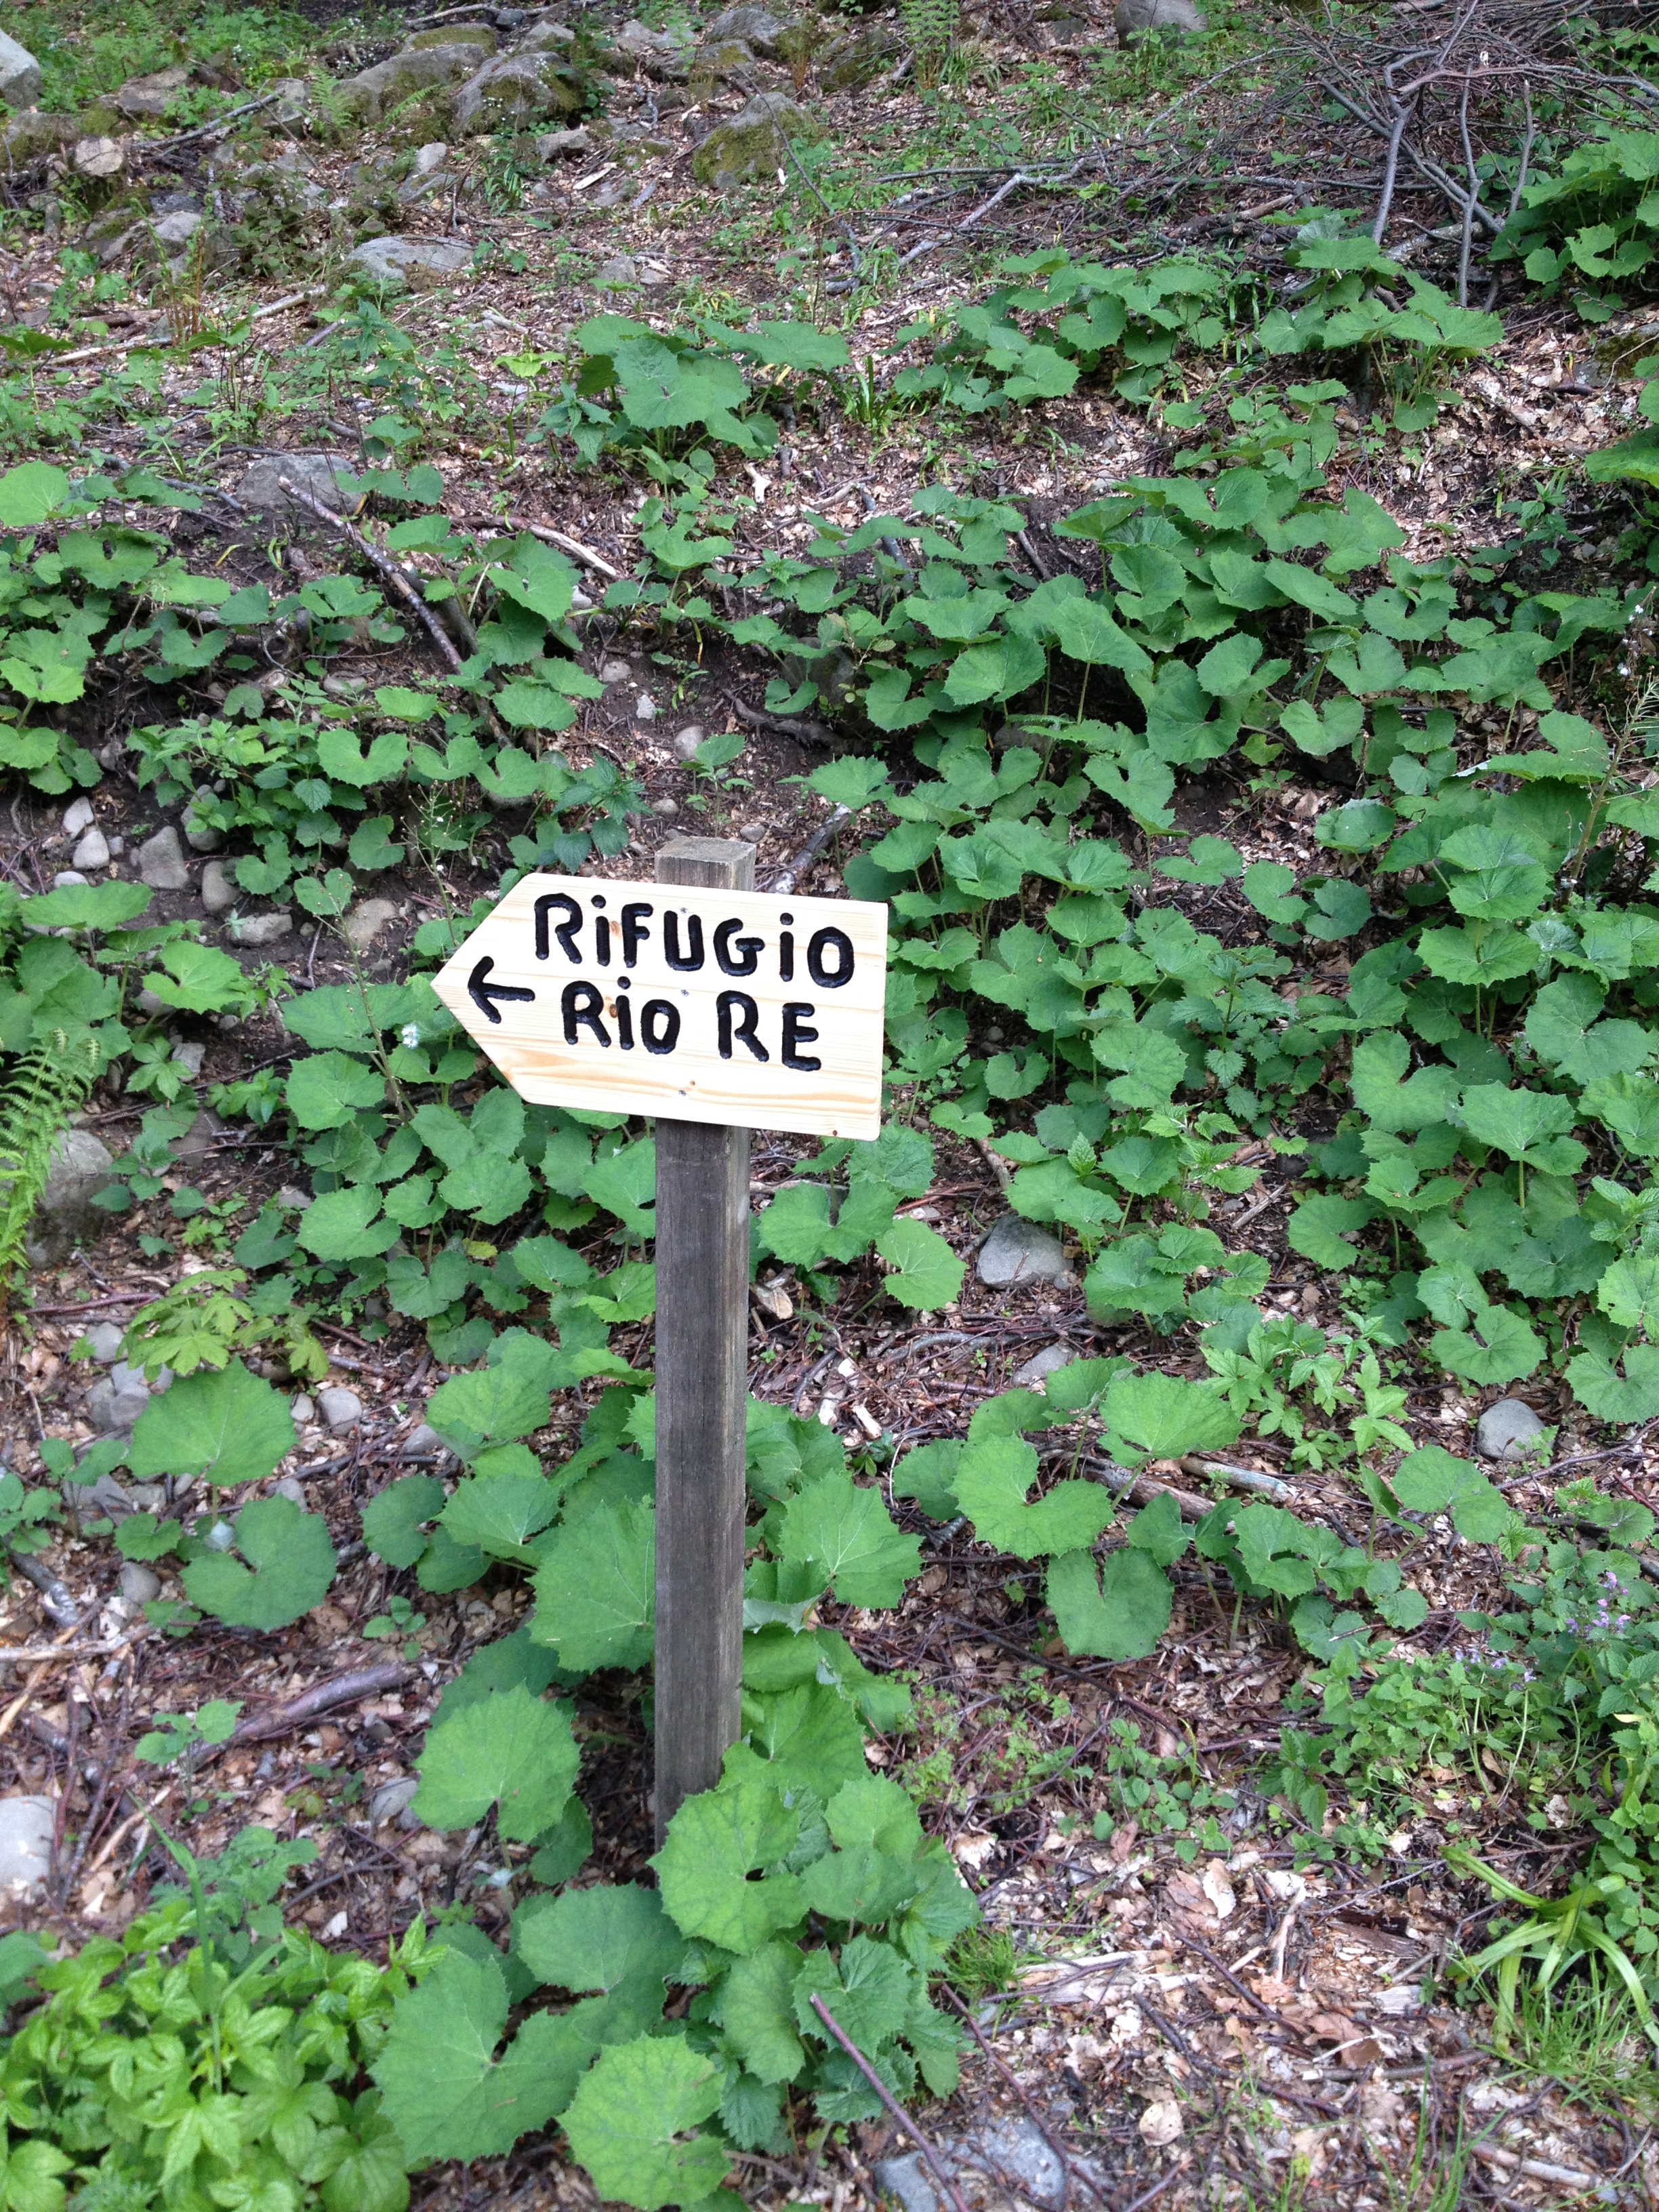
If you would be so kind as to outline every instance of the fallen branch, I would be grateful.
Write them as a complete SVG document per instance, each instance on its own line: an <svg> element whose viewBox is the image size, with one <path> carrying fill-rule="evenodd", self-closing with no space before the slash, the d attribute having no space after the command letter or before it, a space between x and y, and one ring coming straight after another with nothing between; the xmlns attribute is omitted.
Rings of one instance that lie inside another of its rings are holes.
<svg viewBox="0 0 1659 2212"><path fill-rule="evenodd" d="M845 823L852 819L854 811L844 804L836 806L829 819L820 825L803 848L774 879L771 887L772 893L786 896L793 892L799 878L817 860L825 847Z"/></svg>
<svg viewBox="0 0 1659 2212"><path fill-rule="evenodd" d="M1282 1505L1287 1504L1297 1495L1293 1487L1272 1474L1225 1462L1207 1461L1194 1455L1183 1456L1178 1462L1184 1472L1195 1477L1219 1477L1239 1489L1259 1493Z"/></svg>
<svg viewBox="0 0 1659 2212"><path fill-rule="evenodd" d="M619 581L624 573L579 539L551 526L514 516L483 516L473 514L458 518L471 526L484 522L501 528L525 532L565 551L605 577Z"/></svg>
<svg viewBox="0 0 1659 2212"><path fill-rule="evenodd" d="M131 143L129 152L139 156L163 157L178 149L221 134L238 120L276 103L283 94L274 91L230 110L216 120L181 134L158 140L136 140Z"/></svg>
<svg viewBox="0 0 1659 2212"><path fill-rule="evenodd" d="M143 335L128 339L105 343L47 357L46 364L54 368L112 354L121 354L144 348L161 349L174 342L170 330L166 337ZM309 295L302 290L255 311L248 319L250 324L269 318L305 301ZM213 337L202 341L209 345L228 343L225 338Z"/></svg>
<svg viewBox="0 0 1659 2212"><path fill-rule="evenodd" d="M915 2142L922 2158L935 2179L943 2201L948 2201L957 2212L968 2212L963 2199L945 2169L937 2151L918 2124L897 2102L871 2063L836 2020L821 1996L814 1991L810 2000L812 2008L843 2051L852 2059L890 2115Z"/></svg>
<svg viewBox="0 0 1659 2212"><path fill-rule="evenodd" d="M79 1626L82 1615L67 1586L55 1572L38 1556L13 1550L9 1553L12 1563L40 1595L43 1612L59 1626L67 1629Z"/></svg>
<svg viewBox="0 0 1659 2212"><path fill-rule="evenodd" d="M452 672L459 671L462 658L433 610L394 562L377 549L349 520L324 505L302 488L284 477L278 479L279 489L292 501L346 538L376 572L409 606L427 629Z"/></svg>
<svg viewBox="0 0 1659 2212"><path fill-rule="evenodd" d="M410 1679L410 1668L394 1661L342 1675L319 1685L284 1705L259 1715L246 1717L238 1723L229 1741L234 1745L261 1741L289 1733L347 1705L355 1704L398 1688Z"/></svg>
<svg viewBox="0 0 1659 2212"><path fill-rule="evenodd" d="M729 706L740 720L751 727L789 737L803 743L822 744L832 743L834 733L827 726L817 721L778 716L748 706L728 692L726 696Z"/></svg>

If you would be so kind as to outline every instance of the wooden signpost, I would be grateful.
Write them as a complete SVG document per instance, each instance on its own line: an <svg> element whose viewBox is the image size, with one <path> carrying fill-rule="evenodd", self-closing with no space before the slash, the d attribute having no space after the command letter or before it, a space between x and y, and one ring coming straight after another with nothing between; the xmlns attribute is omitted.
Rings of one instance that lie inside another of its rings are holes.
<svg viewBox="0 0 1659 2212"><path fill-rule="evenodd" d="M878 1134L887 915L882 904L755 893L751 845L688 837L661 848L654 883L532 874L521 879L434 978L434 988L519 1092L532 1103L657 1116L655 1823L659 1844L680 1802L718 1782L725 1752L739 1735L749 1249L749 1130L755 1127L866 1139Z"/></svg>

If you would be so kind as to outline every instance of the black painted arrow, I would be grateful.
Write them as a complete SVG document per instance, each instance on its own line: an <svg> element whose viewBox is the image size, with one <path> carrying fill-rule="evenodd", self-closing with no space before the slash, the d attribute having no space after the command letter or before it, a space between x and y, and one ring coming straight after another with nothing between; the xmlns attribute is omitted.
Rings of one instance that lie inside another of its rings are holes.
<svg viewBox="0 0 1659 2212"><path fill-rule="evenodd" d="M469 994L492 1024L499 1024L502 1018L494 1001L533 1001L537 994L532 988L490 984L488 979L494 964L493 956L485 956L477 962L469 975L467 986Z"/></svg>

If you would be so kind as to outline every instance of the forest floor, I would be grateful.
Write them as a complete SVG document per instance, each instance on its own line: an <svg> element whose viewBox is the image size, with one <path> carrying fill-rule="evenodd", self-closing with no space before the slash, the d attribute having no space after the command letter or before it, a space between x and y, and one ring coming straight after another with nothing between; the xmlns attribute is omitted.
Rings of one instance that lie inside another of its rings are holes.
<svg viewBox="0 0 1659 2212"><path fill-rule="evenodd" d="M1380 1859L1317 1838L1260 1785L1306 1662L1269 1610L1225 1604L1192 1559L1176 1571L1176 1615L1154 1657L1130 1666L1071 1660L1043 1636L1036 1576L898 1505L900 1522L925 1531L925 1571L896 1613L840 1618L860 1657L914 1684L918 1725L870 1755L917 1788L983 1910L985 1974L961 2091L921 2117L940 2142L1004 2124L963 2185L972 2205L1436 2207L1659 2203L1653 2072L1621 2025L1611 2051L1576 2016L1565 2060L1535 2022L1525 2065L1491 2050L1491 2014L1443 1974L1492 1910L1443 1858L1447 1816L1502 1824L1504 1774L1431 1769ZM452 515L548 525L580 543L591 576L631 566L641 488L617 471L575 475L529 430L525 355L558 355L591 314L817 313L878 365L896 332L977 286L997 256L1060 244L1103 258L1222 245L1274 266L1287 202L1363 203L1378 157L1308 100L1267 102L1273 67L1231 22L1224 82L1120 52L1100 0L964 23L962 70L943 93L892 78L809 102L860 191L804 216L801 194L753 186L722 202L690 177L700 134L758 88L793 89L781 64L691 100L672 77L613 77L602 133L491 209L486 140L454 150L453 186L405 212L404 232L492 249L455 283L396 295L387 311L416 347L459 353L500 403L489 441L422 425ZM135 1810L100 1805L60 1899L29 1922L78 1940L130 1918L161 1870L146 1812L209 1853L249 1820L319 1844L283 1904L327 1944L380 1954L415 1916L466 1896L475 1838L401 1825L404 1781L445 1683L529 1605L519 1586L428 1598L406 1659L362 1631L385 1607L389 1571L357 1542L359 1507L396 1471L442 1370L416 1324L317 1324L356 1417L307 1422L280 1470L329 1521L343 1569L326 1604L271 1637L205 1622L174 1639L120 1596L122 1563L106 1536L59 1529L44 1556L73 1594L79 1626L52 1662L14 1668L0 1723L0 1793L61 1791L77 1832L76 1753L123 1773ZM1006 1291L980 1282L972 1259L1005 1205L996 1164L973 1146L943 1139L924 1212L970 1266L958 1304L918 1324L854 1272L832 1313L807 1300L752 1314L750 1389L848 1434L946 1437L1048 1346L1169 1356L1146 1329L1092 1323L1074 1278ZM249 512L247 471L270 454L354 457L376 401L289 385L343 270L325 253L315 270L207 278L200 310L210 325L284 301L228 351L164 355L150 395L90 434L106 465L143 462L229 495L167 521L188 563L242 581L332 568L340 544L307 520ZM763 673L728 646L699 661L649 653L604 619L588 633L606 688L560 743L573 767L606 754L639 779L653 807L599 872L647 878L661 842L691 828L753 842L762 889L810 842L829 811L800 781L824 746L763 706ZM1140 410L1091 395L1023 416L804 419L746 479L748 551L806 544L820 517L851 528L939 477L1020 504L1036 571L1062 567L1054 520L1168 456ZM1509 508L1608 436L1621 397L1601 335L1522 301L1453 412L1424 440L1353 441L1331 474L1384 499L1417 553L1488 543ZM12 1463L27 1467L40 1437L90 1439L82 1332L152 1299L187 1267L161 1195L36 1278L3 1352ZM384 910L354 957L320 921L250 957L291 988L402 976L414 929L495 889L507 840L487 827L469 847L376 879ZM648 1740L632 1678L595 1677L575 1699L599 1873L637 1879L650 1850ZM811 2153L744 2162L743 2196L758 2208L876 2203L878 2164L909 2148L888 2123L838 2130ZM1023 189L981 210L1030 143L1154 125L1188 101L1140 191ZM1221 773L1182 789L1178 829L1226 835L1247 859L1308 860L1317 796L1293 781L1260 793ZM1273 1263L1264 1303L1322 1325L1341 1320L1340 1286L1285 1246L1290 1164L1274 1158L1255 1191L1219 1208L1228 1242ZM416 2185L423 2208L592 2203L592 2188L549 2138L474 2168L435 2167ZM257 1206L295 1181L296 1164L265 1130L203 1113L179 1162L209 1205ZM134 1779L131 1747L149 1720L240 1699L244 1733L194 1774ZM1461 1610L1502 1604L1492 1564L1447 1535L1419 1580L1432 1609L1413 1648L1455 1647ZM0 865L32 892L68 863L62 804L19 790L0 817ZM199 1093L283 1062L288 1035L273 1014L198 1028ZM4 282L20 328L62 300L65 232L10 226ZM75 341L101 349L52 400L70 405L172 301L84 303ZM1486 1399L1424 1371L1401 1417L1415 1437L1468 1453ZM1269 1441L1243 1455L1347 1540L1364 1511L1338 1473L1296 1470ZM295 131L311 175L339 200L401 142ZM842 237L901 159L930 177L925 205L891 210L850 292ZM122 766L93 793L97 826L131 853L164 819ZM336 76L391 49L403 26L349 18L315 26ZM1160 894L1223 936L1247 915L1236 889L1166 884ZM422 680L422 643L347 655L333 672L379 683ZM745 738L729 778L700 775L674 741L690 725ZM58 1633L21 1577L4 1596L0 1636L33 1647ZM150 919L185 918L222 942L192 855L187 887L159 893ZM757 1202L792 1175L799 1146L757 1132L751 1158ZM84 1122L118 1154L141 1108L100 1093ZM1097 1842L1111 1751L1142 1808ZM119 696L83 741L96 750L147 715L148 700ZM1583 1419L1548 1387L1531 1395L1571 1459ZM592 1386L557 1401L544 1455L573 1444ZM1659 1505L1659 1467L1632 1446L1619 1466L1632 1496ZM1182 173L1193 135L1234 153L1224 178ZM831 841L794 887L834 896L842 856ZM1443 277L1456 251L1411 222L1419 269ZM1060 2187L1030 2148L1035 2128L1080 2161ZM1546 1473L1527 1470L1507 1486L1518 1506L1547 1505ZM1532 1853L1528 1888L1573 1850L1565 1835ZM475 1917L504 1929L512 1894L485 1887ZM1328 989L1347 967L1334 950L1295 982ZM648 1324L614 1340L635 1365L650 1363ZM228 437L222 418L262 386L269 399ZM201 162L181 159L171 180L210 192Z"/></svg>

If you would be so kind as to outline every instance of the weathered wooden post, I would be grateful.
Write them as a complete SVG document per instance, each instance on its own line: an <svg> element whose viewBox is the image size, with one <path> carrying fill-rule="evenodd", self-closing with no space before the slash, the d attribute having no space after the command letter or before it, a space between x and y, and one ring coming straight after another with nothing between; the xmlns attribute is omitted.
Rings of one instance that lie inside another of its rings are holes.
<svg viewBox="0 0 1659 2212"><path fill-rule="evenodd" d="M750 1136L746 1127L659 1118L656 1125L656 1583L653 1814L658 1846L679 1802L718 1782L725 1752L738 1737L744 1559ZM752 892L755 848L746 843L684 837L662 848L656 866L657 882Z"/></svg>
<svg viewBox="0 0 1659 2212"><path fill-rule="evenodd" d="M865 1139L878 1134L887 918L884 904L755 893L750 845L689 837L663 848L653 882L532 874L521 878L434 979L434 989L522 1096L537 1103L657 1117L655 1824L659 1843L682 1800L718 1782L725 1753L739 1734L745 1449L749 1131L757 1127Z"/></svg>

